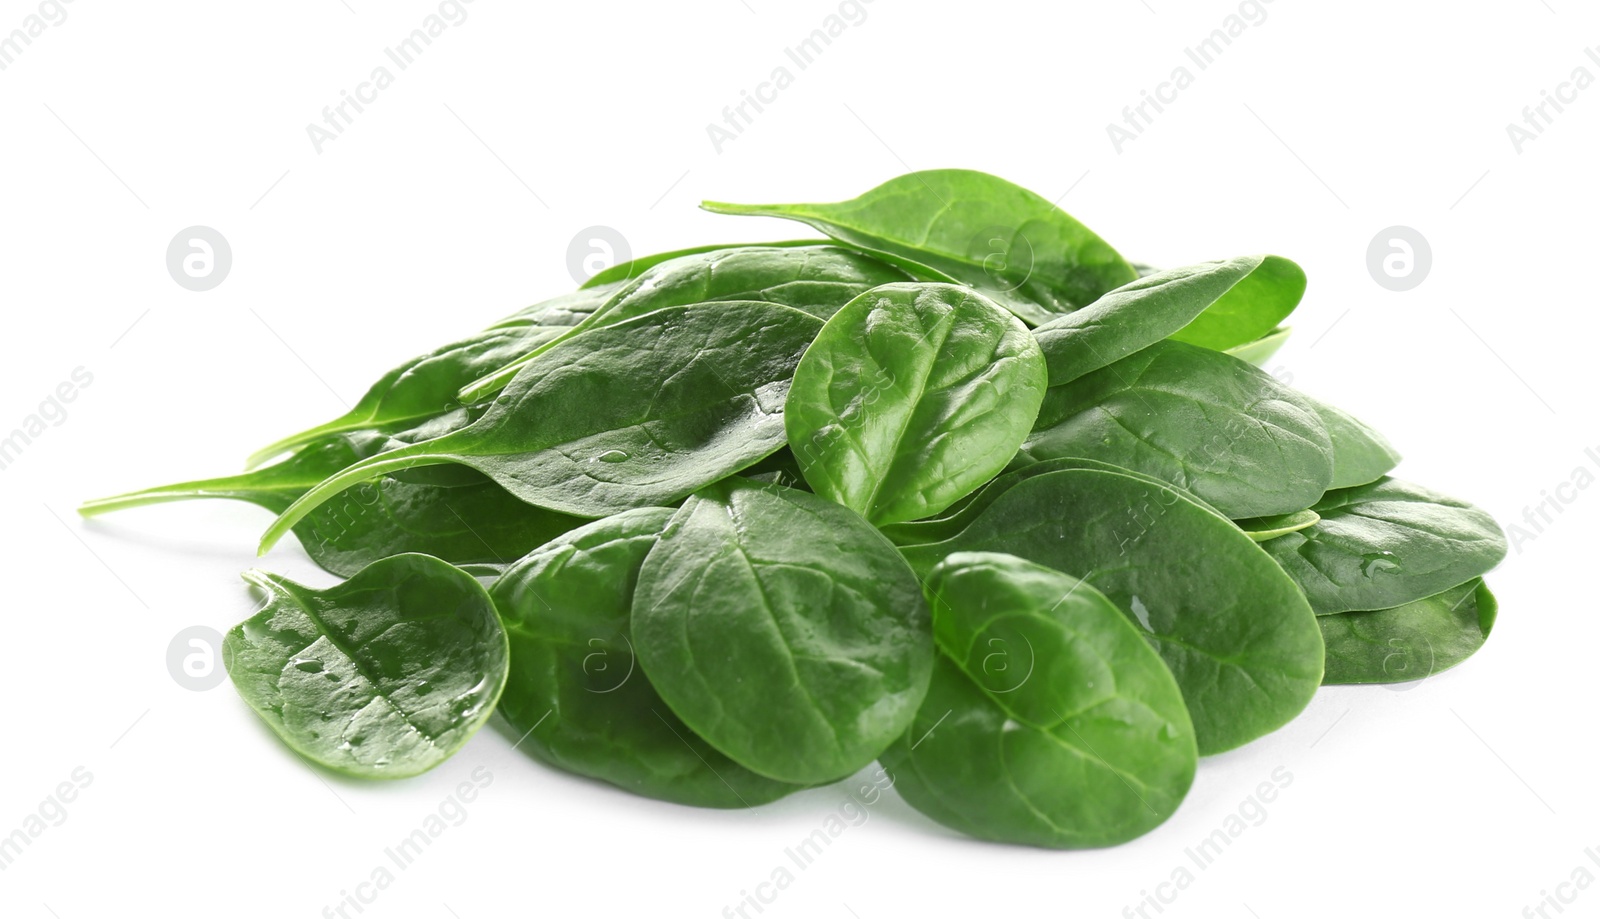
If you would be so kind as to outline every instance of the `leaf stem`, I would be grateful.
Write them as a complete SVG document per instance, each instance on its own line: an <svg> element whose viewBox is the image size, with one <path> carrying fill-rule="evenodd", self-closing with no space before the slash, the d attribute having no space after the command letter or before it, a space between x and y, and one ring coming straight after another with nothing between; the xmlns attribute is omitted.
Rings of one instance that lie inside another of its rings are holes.
<svg viewBox="0 0 1600 919"><path fill-rule="evenodd" d="M320 482L291 504L273 523L264 534L258 548L258 555L264 555L299 522L335 495L349 488L391 473L421 466L442 464L453 460L449 455L402 448L363 460ZM436 442L429 441L413 446L436 449Z"/></svg>

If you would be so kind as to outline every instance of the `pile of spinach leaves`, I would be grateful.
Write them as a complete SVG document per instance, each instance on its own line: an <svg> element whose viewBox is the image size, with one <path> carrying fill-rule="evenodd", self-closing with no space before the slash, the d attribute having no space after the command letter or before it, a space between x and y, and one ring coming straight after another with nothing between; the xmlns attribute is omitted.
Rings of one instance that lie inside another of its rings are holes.
<svg viewBox="0 0 1600 919"><path fill-rule="evenodd" d="M291 531L319 565L348 580L325 591L252 570L267 605L226 635L224 659L238 691L297 754L333 770L371 778L409 777L443 762L497 710L540 760L642 795L705 807L748 807L846 777L880 759L907 802L934 820L980 838L1060 848L1116 845L1160 825L1186 796L1200 757L1239 747L1290 722L1323 684L1413 681L1459 663L1484 644L1497 607L1482 578L1507 551L1498 525L1479 508L1389 476L1400 454L1371 427L1257 369L1283 342L1307 281L1297 264L1277 256L1247 256L1164 271L1137 269L1090 230L1034 193L978 171L942 170L907 174L842 204L704 205L713 212L797 219L828 238L680 250L612 267L581 287L395 367L347 415L269 444L245 473L88 502L84 514L205 496L247 500L277 513L261 551Z"/></svg>

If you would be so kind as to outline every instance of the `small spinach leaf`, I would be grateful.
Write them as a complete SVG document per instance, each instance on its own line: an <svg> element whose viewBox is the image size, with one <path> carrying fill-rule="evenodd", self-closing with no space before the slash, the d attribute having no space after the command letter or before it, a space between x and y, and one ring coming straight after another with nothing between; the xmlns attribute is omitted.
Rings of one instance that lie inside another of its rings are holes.
<svg viewBox="0 0 1600 919"><path fill-rule="evenodd" d="M1084 581L1009 555L959 552L936 566L926 583L940 653L928 695L913 726L881 757L905 800L935 820L979 838L1057 848L1108 847L1132 839L1162 823L1176 810L1194 780L1197 754L1193 727L1172 674L1116 606Z"/></svg>
<svg viewBox="0 0 1600 919"><path fill-rule="evenodd" d="M1067 456L1098 459L1144 473L1188 490L1229 517L1245 518L1289 513L1306 508L1323 495L1332 476L1331 443L1319 417L1298 394L1256 368L1224 354L1179 342L1163 341L1065 385L1049 388L1034 431L1023 445L1019 459L1035 461Z"/></svg>
<svg viewBox="0 0 1600 919"><path fill-rule="evenodd" d="M520 747L564 770L606 781L638 794L695 806L724 807L753 806L774 800L801 788L757 775L728 759L691 731L661 699L637 663L628 620L640 567L675 510L652 508L624 512L577 529L532 552L502 575L490 592L510 638L511 670L498 710L524 739Z"/></svg>
<svg viewBox="0 0 1600 919"><path fill-rule="evenodd" d="M879 286L856 298L829 319L798 365L783 413L788 440L813 491L847 506L877 525L936 514L993 477L1015 454L1032 425L1045 391L1045 367L1037 344L1023 324L975 291L953 285L908 283Z"/></svg>
<svg viewBox="0 0 1600 919"><path fill-rule="evenodd" d="M1474 654L1487 640L1497 612L1497 600L1480 578L1439 593L1392 609L1337 614L1318 617L1327 650L1324 684L1391 683L1423 679L1454 666Z"/></svg>
<svg viewBox="0 0 1600 919"><path fill-rule="evenodd" d="M370 778L402 778L425 772L456 753L492 713L508 673L507 639L487 593L472 576L434 558L415 554L394 556L371 565L339 586L320 591L262 571L246 572L245 579L268 594L267 607L229 632L223 643L224 663L241 696L294 751L339 773Z"/></svg>
<svg viewBox="0 0 1600 919"><path fill-rule="evenodd" d="M1314 615L1293 582L1233 523L1179 491L1152 481L1097 468L1063 469L1021 480L990 504L960 534L939 543L901 548L913 568L924 573L952 552L1003 551L1061 571L1076 571L1138 623L1177 679L1191 715L1202 755L1219 753L1253 740L1287 723L1307 705L1322 677L1323 648Z"/></svg>
<svg viewBox="0 0 1600 919"><path fill-rule="evenodd" d="M358 462L318 485L286 510L263 537L263 552L311 510L346 489L384 474L425 465L456 462L477 469L526 502L576 516L598 517L635 507L667 505L776 451L784 442L782 409L796 363L822 324L813 316L791 308L765 303L732 302L667 308L593 331L557 346L525 369L479 420L460 430Z"/></svg>
<svg viewBox="0 0 1600 919"><path fill-rule="evenodd" d="M1110 292L1085 307L1038 327L1035 332L1049 365L1051 386L1067 383L1169 337L1218 351L1249 342L1270 331L1297 305L1306 285L1304 275L1292 261L1276 256L1257 255L1204 263L1148 275Z"/></svg>
<svg viewBox="0 0 1600 919"><path fill-rule="evenodd" d="M1299 585L1319 615L1350 611L1387 609L1419 600L1488 572L1504 558L1507 548L1505 536L1489 514L1471 505L1408 482L1386 478L1367 485L1333 491L1310 508L1322 517L1318 524L1261 544Z"/></svg>
<svg viewBox="0 0 1600 919"><path fill-rule="evenodd" d="M717 749L753 771L786 782L814 784L843 778L871 762L909 725L927 689L933 653L927 609L913 573L888 541L854 512L808 493L731 478L696 494L683 505L642 565L632 611L632 635L645 673L676 714Z"/></svg>
<svg viewBox="0 0 1600 919"><path fill-rule="evenodd" d="M1402 457L1383 435L1345 411L1301 393L1302 398L1317 412L1328 432L1332 446L1333 474L1329 489L1339 489L1368 484L1382 478L1396 467Z"/></svg>
<svg viewBox="0 0 1600 919"><path fill-rule="evenodd" d="M802 221L831 237L867 251L881 251L922 263L957 281L978 288L1033 325L1089 304L1110 290L1136 279L1132 267L1098 236L1044 198L997 177L972 170L942 169L916 172L893 179L852 200L833 204L750 205L704 202L701 207L716 213L787 218Z"/></svg>
<svg viewBox="0 0 1600 919"><path fill-rule="evenodd" d="M1292 332L1290 327L1281 327L1255 341L1225 349L1227 353L1256 366L1261 366L1279 351L1289 338Z"/></svg>

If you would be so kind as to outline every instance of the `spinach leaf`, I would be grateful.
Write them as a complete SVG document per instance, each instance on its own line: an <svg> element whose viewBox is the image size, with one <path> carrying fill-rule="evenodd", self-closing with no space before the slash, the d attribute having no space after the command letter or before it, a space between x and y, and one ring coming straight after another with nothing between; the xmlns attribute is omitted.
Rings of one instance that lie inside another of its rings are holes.
<svg viewBox="0 0 1600 919"><path fill-rule="evenodd" d="M1287 723L1307 705L1322 677L1323 649L1313 613L1300 592L1264 552L1229 520L1169 486L1103 469L1060 469L1018 482L986 508L958 534L939 543L901 548L914 569L924 574L950 553L972 551L1006 552L1061 571L1076 571L1138 623L1177 679L1193 721L1202 756L1238 747Z"/></svg>
<svg viewBox="0 0 1600 919"><path fill-rule="evenodd" d="M507 639L487 593L472 576L430 556L399 555L372 564L341 585L320 591L265 572L250 570L244 578L268 594L265 609L228 632L223 645L224 663L241 696L285 743L305 758L345 774L369 778L404 778L432 769L460 749L492 713L507 676Z"/></svg>
<svg viewBox="0 0 1600 919"><path fill-rule="evenodd" d="M906 521L941 511L994 476L1012 459L1032 425L1046 386L1043 356L1025 325L980 294L955 285L906 283L880 286L856 298L829 319L800 362L783 413L788 440L813 491L850 508L876 524Z"/></svg>
<svg viewBox="0 0 1600 919"><path fill-rule="evenodd" d="M348 488L383 474L425 465L456 462L479 470L525 502L576 516L598 517L630 508L669 504L774 452L784 444L782 409L796 363L822 323L802 311L766 303L729 302L668 308L595 330L557 346L525 369L477 422L441 437L384 453L353 465L319 484L285 511L263 537L263 552L315 507Z"/></svg>
<svg viewBox="0 0 1600 919"><path fill-rule="evenodd" d="M481 473L460 466L453 469L421 469L381 476L317 507L292 528L304 549L320 567L346 578L384 557L411 552L430 555L459 566L507 563L584 521L579 518L523 503ZM172 501L206 498L242 499L279 515L317 484L352 464L396 445L396 441L378 436L349 434L325 437L276 464L237 475L165 486L86 503L79 510L84 516Z"/></svg>
<svg viewBox="0 0 1600 919"><path fill-rule="evenodd" d="M1084 581L1009 555L958 552L935 567L926 584L940 654L928 694L913 725L881 758L905 801L937 821L979 838L1057 848L1113 846L1146 833L1174 813L1194 780L1197 755L1193 728L1172 674L1115 605Z"/></svg>
<svg viewBox="0 0 1600 919"><path fill-rule="evenodd" d="M410 360L386 373L346 414L334 420L280 440L253 454L248 463L252 468L278 455L315 442L333 434L364 431L395 432L418 424L459 406L457 395L462 387L547 341L552 341L603 303L618 289L617 284L558 297L539 303L474 336L450 344Z"/></svg>
<svg viewBox="0 0 1600 919"><path fill-rule="evenodd" d="M659 507L624 512L577 529L532 552L502 575L490 592L510 640L511 668L498 710L524 740L519 747L564 770L606 781L638 794L695 806L732 807L765 804L800 788L749 772L714 749L678 719L637 666L628 620L640 567L675 510Z"/></svg>
<svg viewBox="0 0 1600 919"><path fill-rule="evenodd" d="M1034 330L1049 366L1051 386L1069 382L1168 338L1219 351L1250 342L1273 329L1297 305L1305 289L1305 276L1295 263L1277 256L1258 255L1205 263L1146 276L1114 290L1089 305L1050 322Z"/></svg>
<svg viewBox="0 0 1600 919"><path fill-rule="evenodd" d="M1313 510L1303 510L1294 513L1235 521L1238 527L1258 543L1307 528L1320 521L1320 516Z"/></svg>
<svg viewBox="0 0 1600 919"><path fill-rule="evenodd" d="M684 257L739 248L757 247L762 248L782 248L825 245L826 241L817 239L789 240L760 243L739 243L703 245L648 255L617 264L596 273L580 286L580 290L632 280L641 276L648 270L664 262Z"/></svg>
<svg viewBox="0 0 1600 919"><path fill-rule="evenodd" d="M1488 572L1504 558L1507 548L1505 536L1489 514L1467 503L1400 480L1385 478L1367 485L1333 491L1311 507L1322 519L1311 527L1262 543L1263 547L1299 585L1319 615L1356 610L1388 609L1419 600Z"/></svg>
<svg viewBox="0 0 1600 919"><path fill-rule="evenodd" d="M642 565L632 609L632 634L640 664L660 695L685 723L730 758L757 773L785 782L812 784L841 779L868 764L908 727L927 689L933 654L927 609L913 573L887 540L854 512L809 493L730 478L698 493L682 506Z"/></svg>
<svg viewBox="0 0 1600 919"><path fill-rule="evenodd" d="M787 218L803 222L833 238L868 251L881 251L921 263L952 279L980 289L1030 324L1039 324L1093 302L1107 292L1137 278L1133 269L1118 253L1085 226L1034 193L992 175L969 170L943 169L916 172L893 179L850 201L833 204L745 205L705 201L701 207L716 213Z"/></svg>
<svg viewBox="0 0 1600 919"><path fill-rule="evenodd" d="M1392 609L1338 614L1318 617L1327 649L1324 684L1391 683L1423 679L1454 666L1474 654L1488 638L1498 610L1497 600L1480 578L1439 593Z"/></svg>
<svg viewBox="0 0 1600 919"><path fill-rule="evenodd" d="M1307 508L1324 494L1332 477L1331 444L1319 416L1298 394L1256 368L1224 354L1179 342L1163 341L1072 382L1048 389L1034 431L1023 445L1019 462L1070 456L1098 459L1141 472L1186 489L1229 517L1246 518L1288 513Z"/></svg>
<svg viewBox="0 0 1600 919"><path fill-rule="evenodd" d="M1368 484L1382 478L1397 466L1401 458L1399 453L1383 435L1346 412L1301 393L1301 397L1317 412L1329 434L1332 447L1333 474L1329 489L1339 489Z"/></svg>
<svg viewBox="0 0 1600 919"><path fill-rule="evenodd" d="M880 284L907 280L907 274L867 255L831 244L786 248L744 247L712 251L662 262L623 287L580 322L461 389L460 398L467 403L478 402L503 388L525 365L572 337L666 307L737 301L757 301L793 307L824 320L857 295Z"/></svg>
<svg viewBox="0 0 1600 919"><path fill-rule="evenodd" d="M1227 353L1256 366L1261 366L1279 351L1291 335L1291 327L1281 327L1255 341L1225 349Z"/></svg>

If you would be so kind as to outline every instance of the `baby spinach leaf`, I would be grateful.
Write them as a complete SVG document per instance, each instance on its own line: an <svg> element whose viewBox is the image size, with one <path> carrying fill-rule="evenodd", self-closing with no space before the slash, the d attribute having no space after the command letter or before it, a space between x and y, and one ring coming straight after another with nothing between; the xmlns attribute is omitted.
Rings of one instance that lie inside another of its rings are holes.
<svg viewBox="0 0 1600 919"><path fill-rule="evenodd" d="M833 238L870 252L881 251L922 263L955 280L980 289L1030 324L1039 324L1093 302L1107 292L1137 278L1133 268L1101 238L1041 196L994 176L970 170L945 169L916 172L893 179L850 201L829 204L743 205L705 201L701 207L716 213L786 218L801 221Z"/></svg>
<svg viewBox="0 0 1600 919"><path fill-rule="evenodd" d="M1480 578L1439 593L1392 609L1337 614L1318 617L1327 649L1324 684L1391 683L1423 679L1454 666L1474 654L1488 638L1497 613L1497 600Z"/></svg>
<svg viewBox="0 0 1600 919"><path fill-rule="evenodd" d="M1304 529L1320 521L1320 517L1315 511L1304 510L1288 514L1241 520L1236 521L1237 526L1258 543Z"/></svg>
<svg viewBox="0 0 1600 919"><path fill-rule="evenodd" d="M912 727L881 757L906 801L935 820L979 838L1055 848L1107 847L1135 838L1168 819L1192 785L1197 759L1194 731L1174 677L1121 611L1087 582L1012 556L992 553L956 553L934 568L926 584L940 654L928 694Z"/></svg>
<svg viewBox="0 0 1600 919"><path fill-rule="evenodd" d="M594 310L617 290L617 284L558 297L539 303L478 334L416 357L387 372L344 416L268 445L250 458L251 468L277 455L314 442L332 434L362 431L398 431L458 407L457 394L462 387L558 335Z"/></svg>
<svg viewBox="0 0 1600 919"><path fill-rule="evenodd" d="M1314 617L1304 597L1264 552L1229 520L1167 485L1102 469L1063 469L1025 479L1002 494L957 535L939 543L901 548L914 570L926 572L952 552L1002 551L1060 571L1078 571L1136 622L1177 678L1193 721L1202 756L1238 747L1287 723L1307 705L1322 677L1323 648Z"/></svg>
<svg viewBox="0 0 1600 919"><path fill-rule="evenodd" d="M1407 482L1385 477L1367 485L1333 491L1311 507L1322 519L1315 525L1261 544L1300 586L1318 615L1357 610L1383 610L1419 600L1488 572L1504 558L1507 548L1505 536L1490 515L1472 505Z"/></svg>
<svg viewBox="0 0 1600 919"><path fill-rule="evenodd" d="M383 476L349 490L311 512L292 529L304 549L317 564L333 574L348 577L382 558L408 552L430 555L459 566L510 562L554 537L584 522L579 518L523 503L481 473L460 466L451 470L423 469ZM348 434L327 437L306 446L280 463L232 476L170 485L86 503L79 510L85 516L152 504L200 498L222 498L247 501L279 515L321 481L397 442L380 436Z"/></svg>
<svg viewBox="0 0 1600 919"><path fill-rule="evenodd" d="M1179 342L1165 341L1047 392L1033 432L1023 446L1019 459L1036 461L1070 455L1098 459L1144 473L1186 489L1229 517L1245 518L1288 513L1306 508L1323 495L1332 476L1331 443L1317 413L1295 392L1263 372L1231 356Z"/></svg>
<svg viewBox="0 0 1600 919"><path fill-rule="evenodd" d="M653 254L617 264L598 272L581 285L581 290L635 279L657 265L674 259L706 253L746 247L781 248L825 245L826 241L818 239L792 240L759 243L737 243L704 245Z"/></svg>
<svg viewBox="0 0 1600 919"><path fill-rule="evenodd" d="M905 521L941 511L1003 470L1031 428L1046 386L1043 357L1025 325L980 294L955 285L907 283L880 286L856 298L829 319L798 365L784 412L788 440L813 491L853 509L875 524Z"/></svg>
<svg viewBox="0 0 1600 919"><path fill-rule="evenodd" d="M854 512L809 493L730 478L696 494L683 505L642 565L632 611L632 635L643 671L676 714L710 744L750 770L784 782L814 784L843 778L874 760L910 723L927 689L933 653L927 609L915 577L891 544Z"/></svg>
<svg viewBox="0 0 1600 919"><path fill-rule="evenodd" d="M1225 352L1256 366L1263 366L1267 360L1276 354L1287 341L1293 331L1288 327L1281 327L1252 342L1228 348Z"/></svg>
<svg viewBox="0 0 1600 919"><path fill-rule="evenodd" d="M507 639L487 593L473 577L428 555L397 555L369 566L339 586L320 591L262 571L247 571L245 579L268 594L265 609L228 632L223 645L224 663L241 696L290 747L305 758L345 774L369 778L404 778L432 769L460 749L492 713L507 676Z"/></svg>
<svg viewBox="0 0 1600 919"><path fill-rule="evenodd" d="M623 287L580 322L461 389L460 398L469 404L487 398L505 386L525 365L570 338L666 307L738 301L757 301L793 307L824 320L845 303L876 285L907 280L907 274L866 255L831 244L788 248L743 247L717 250L662 262Z"/></svg>
<svg viewBox="0 0 1600 919"><path fill-rule="evenodd" d="M822 323L802 311L766 303L729 302L668 308L597 329L555 347L525 369L479 420L460 430L356 463L312 489L281 515L263 538L263 552L315 507L348 488L382 475L423 465L458 463L477 469L526 502L572 515L598 517L635 507L667 505L770 454L784 444L782 409L796 363Z"/></svg>
<svg viewBox="0 0 1600 919"><path fill-rule="evenodd" d="M1368 484L1382 478L1398 465L1402 456L1383 435L1346 412L1301 393L1302 398L1317 412L1328 432L1332 446L1333 477L1329 489L1339 489Z"/></svg>
<svg viewBox="0 0 1600 919"><path fill-rule="evenodd" d="M780 798L801 787L758 776L723 756L687 727L662 700L637 664L628 621L639 569L675 510L650 508L624 512L587 525L544 545L507 570L490 592L509 636L512 667L498 710L524 739L519 747L564 770L606 781L638 794L695 806L722 807L754 806Z"/></svg>
<svg viewBox="0 0 1600 919"><path fill-rule="evenodd" d="M1305 276L1293 262L1276 256L1259 255L1204 263L1145 276L1112 291L1087 306L1040 326L1034 331L1048 361L1051 385L1067 383L1130 355L1168 337L1218 351L1252 341L1270 330L1299 303L1305 287Z"/></svg>

